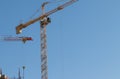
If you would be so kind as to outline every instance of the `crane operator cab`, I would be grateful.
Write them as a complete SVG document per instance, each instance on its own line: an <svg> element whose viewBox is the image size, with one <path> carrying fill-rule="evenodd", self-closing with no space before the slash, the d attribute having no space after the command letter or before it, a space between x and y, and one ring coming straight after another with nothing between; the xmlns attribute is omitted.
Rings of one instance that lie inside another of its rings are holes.
<svg viewBox="0 0 120 79"><path fill-rule="evenodd" d="M40 20L40 23L42 28L49 23L51 23L51 19L48 17L44 17L44 18Z"/></svg>

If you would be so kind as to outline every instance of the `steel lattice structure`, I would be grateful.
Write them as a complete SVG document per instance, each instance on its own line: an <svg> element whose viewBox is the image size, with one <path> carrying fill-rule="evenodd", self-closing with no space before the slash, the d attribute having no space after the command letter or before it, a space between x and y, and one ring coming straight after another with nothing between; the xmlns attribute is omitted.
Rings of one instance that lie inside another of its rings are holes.
<svg viewBox="0 0 120 79"><path fill-rule="evenodd" d="M68 6L77 1L78 0L71 0L63 4L52 10L45 13L44 12L44 6L49 3L51 2L44 2L41 7L42 9L42 15L39 17L29 21L23 24L18 25L16 28L16 34L20 34L22 29L25 28L30 25L38 21L40 21L40 26L41 24L40 29L40 34L41 46L40 44L41 48L41 79L48 79L48 70L47 61L48 63L47 58L47 38L46 31L46 27L51 21L49 17L48 16L58 11L63 9Z"/></svg>
<svg viewBox="0 0 120 79"><path fill-rule="evenodd" d="M46 36L46 26L44 25L45 26L40 28L40 32L41 36L40 34L41 38L41 79L48 79L48 70L47 66L48 68L47 63L47 49Z"/></svg>

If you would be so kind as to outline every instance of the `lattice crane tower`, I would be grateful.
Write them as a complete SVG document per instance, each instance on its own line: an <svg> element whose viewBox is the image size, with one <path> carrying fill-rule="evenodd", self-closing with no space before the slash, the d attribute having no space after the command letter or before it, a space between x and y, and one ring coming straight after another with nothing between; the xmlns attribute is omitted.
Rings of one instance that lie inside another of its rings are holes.
<svg viewBox="0 0 120 79"><path fill-rule="evenodd" d="M30 25L38 21L40 21L40 32L41 46L41 79L48 79L48 73L47 58L47 45L46 40L47 42L46 37L47 37L46 34L46 27L51 21L49 17L48 16L60 10L61 10L66 7L77 1L78 0L71 0L63 4L52 10L45 13L44 10L44 6L50 2L44 2L41 7L42 9L42 15L39 17L35 19L29 21L23 24L18 25L16 28L16 34L20 34L21 33L23 28L25 28Z"/></svg>

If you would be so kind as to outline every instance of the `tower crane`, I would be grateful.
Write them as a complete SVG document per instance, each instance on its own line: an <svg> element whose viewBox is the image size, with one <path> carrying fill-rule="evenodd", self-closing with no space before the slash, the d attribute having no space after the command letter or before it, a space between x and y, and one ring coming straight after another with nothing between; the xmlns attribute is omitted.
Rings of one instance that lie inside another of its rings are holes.
<svg viewBox="0 0 120 79"><path fill-rule="evenodd" d="M23 41L21 42L26 43L26 41L32 41L33 40L32 37L27 37L23 36L19 37L7 36L0 36L0 41Z"/></svg>
<svg viewBox="0 0 120 79"><path fill-rule="evenodd" d="M51 21L49 17L48 16L60 10L61 10L70 5L77 1L78 0L71 0L63 4L52 10L45 13L44 12L44 6L50 2L44 2L41 7L42 9L42 15L37 18L34 19L27 22L23 24L18 25L16 28L16 34L20 34L21 33L23 28L25 28L34 23L38 21L40 21L40 32L41 46L41 79L48 79L48 74L47 59L47 51L46 36L46 27Z"/></svg>

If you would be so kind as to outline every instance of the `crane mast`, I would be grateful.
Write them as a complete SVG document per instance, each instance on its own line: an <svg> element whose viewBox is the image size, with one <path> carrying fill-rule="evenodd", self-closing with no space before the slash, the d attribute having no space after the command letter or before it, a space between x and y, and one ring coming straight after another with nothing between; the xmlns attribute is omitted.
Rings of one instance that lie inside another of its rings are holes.
<svg viewBox="0 0 120 79"><path fill-rule="evenodd" d="M46 31L46 27L51 21L49 17L48 16L60 10L61 10L66 7L77 1L78 0L71 0L67 2L62 5L61 5L54 9L45 13L44 12L44 6L50 2L47 2L43 3L41 7L42 9L42 15L35 19L29 21L23 24L18 25L16 28L16 34L20 34L22 29L27 27L32 24L38 21L40 21L40 34L41 46L40 44L41 48L41 55L40 53L41 57L41 79L48 79L48 70L47 61L48 63L47 58L47 38Z"/></svg>

